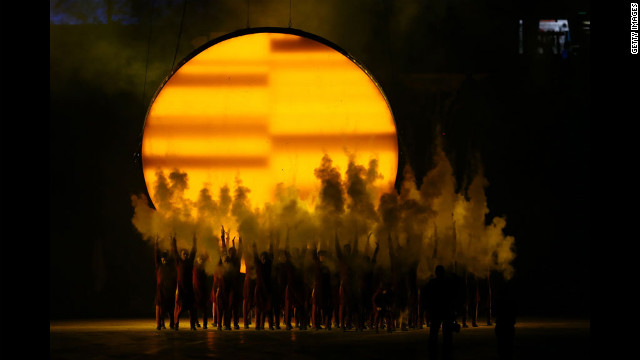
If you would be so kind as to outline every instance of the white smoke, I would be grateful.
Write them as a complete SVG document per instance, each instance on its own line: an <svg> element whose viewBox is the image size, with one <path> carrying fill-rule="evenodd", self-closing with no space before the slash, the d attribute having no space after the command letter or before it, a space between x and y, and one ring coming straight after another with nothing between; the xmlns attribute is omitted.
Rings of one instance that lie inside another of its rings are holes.
<svg viewBox="0 0 640 360"><path fill-rule="evenodd" d="M491 270L500 271L508 278L513 276L514 238L503 233L507 221L502 216L487 220L488 211L485 191L488 184L482 173L478 173L466 190L466 196L456 192L455 179L451 165L443 152L439 151L435 157L435 167L426 174L419 189L412 168L403 168L403 181L398 192L380 193L373 183L380 177L375 158L366 166L356 164L352 156L344 173L334 166L331 158L325 154L315 172L321 188L312 196L314 203L302 198L296 188L282 184L277 187L274 202L257 206L251 203L251 190L242 184L241 179L236 179L233 190L226 185L218 189L217 201L213 191L206 187L202 189L196 202L184 198L184 192L188 187L188 174L175 170L167 176L158 171L154 190L156 210L152 209L144 196L132 196L134 211L132 222L145 240L151 241L159 235L161 247L168 247L169 234L176 234L180 248L189 248L194 233L198 240L198 251L208 253L213 263L219 258L221 228L230 233L237 248L241 236L247 256L254 241L260 251L267 250L270 245L277 249L317 246L323 250L333 251L336 235L342 245L348 243L357 245L359 251L371 251L379 243L378 264L384 267L389 265L387 240L390 236L394 244L400 248L407 261L417 261L419 265L419 278L425 279L432 275L435 265L439 264L465 270L481 278L486 277Z"/></svg>

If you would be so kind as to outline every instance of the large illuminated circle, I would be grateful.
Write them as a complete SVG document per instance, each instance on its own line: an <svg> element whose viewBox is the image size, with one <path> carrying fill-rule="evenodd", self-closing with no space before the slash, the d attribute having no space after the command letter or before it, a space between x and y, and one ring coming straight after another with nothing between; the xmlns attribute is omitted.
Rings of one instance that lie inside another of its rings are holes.
<svg viewBox="0 0 640 360"><path fill-rule="evenodd" d="M155 95L146 117L141 151L143 172L151 201L155 203L154 184L159 170L167 174L176 169L188 173L189 185L185 197L195 200L203 186L215 191L225 184L233 190L238 179L250 190L251 205L258 207L273 200L278 183L295 186L303 198L314 194L320 185L313 172L327 153L343 174L347 167L350 153L355 157L356 163L367 166L371 158L377 159L379 173L383 176L375 184L382 191L390 190L395 183L398 163L398 146L394 119L387 100L376 82L364 68L338 47L321 38L299 31L280 29L256 29L228 35L204 45L184 60L166 80Z"/></svg>

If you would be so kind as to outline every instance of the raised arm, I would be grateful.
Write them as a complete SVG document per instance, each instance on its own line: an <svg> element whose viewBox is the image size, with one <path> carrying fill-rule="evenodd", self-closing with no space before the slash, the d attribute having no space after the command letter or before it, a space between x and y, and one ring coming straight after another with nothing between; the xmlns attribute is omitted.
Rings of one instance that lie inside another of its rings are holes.
<svg viewBox="0 0 640 360"><path fill-rule="evenodd" d="M376 262L376 260L379 248L379 244L380 243L376 242L376 246L372 257L372 263L375 264Z"/></svg>
<svg viewBox="0 0 640 360"><path fill-rule="evenodd" d="M160 254L158 246L158 234L155 239L154 246L154 254L155 264L156 270L160 265Z"/></svg>
<svg viewBox="0 0 640 360"><path fill-rule="evenodd" d="M368 256L369 254L370 248L369 241L370 243L370 238L372 234L371 232L370 232L367 238L367 241L365 242L364 249L363 251L365 256Z"/></svg>
<svg viewBox="0 0 640 360"><path fill-rule="evenodd" d="M336 255L338 259L342 259L342 251L341 251L339 242L337 234L337 230L336 229L335 236L335 243Z"/></svg>
<svg viewBox="0 0 640 360"><path fill-rule="evenodd" d="M239 239L237 251L237 255L238 259L242 259L243 251L243 247L242 236L239 236Z"/></svg>
<svg viewBox="0 0 640 360"><path fill-rule="evenodd" d="M224 226L222 226L221 229L221 253L223 256L227 254L227 246L225 237L225 233Z"/></svg>
<svg viewBox="0 0 640 360"><path fill-rule="evenodd" d="M192 241L192 248L189 255L190 260L195 260L196 253L197 249L197 240L195 232L194 233Z"/></svg>
<svg viewBox="0 0 640 360"><path fill-rule="evenodd" d="M178 253L176 235L175 237L175 233L171 235L171 250L176 262L176 263L180 262L180 257Z"/></svg>

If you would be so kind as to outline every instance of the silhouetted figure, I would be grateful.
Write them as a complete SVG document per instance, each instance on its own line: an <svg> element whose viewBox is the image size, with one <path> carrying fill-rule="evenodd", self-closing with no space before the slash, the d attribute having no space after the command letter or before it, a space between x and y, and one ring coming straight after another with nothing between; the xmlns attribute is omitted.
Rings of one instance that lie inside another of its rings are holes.
<svg viewBox="0 0 640 360"><path fill-rule="evenodd" d="M221 234L221 244L219 247L219 251L220 255L214 269L214 278L211 292L212 310L214 323L218 330L222 330L224 323L225 315L229 306L228 301L228 293L227 291L228 283L225 283L225 278L229 264L228 254L226 244L224 227L222 227Z"/></svg>
<svg viewBox="0 0 640 360"><path fill-rule="evenodd" d="M292 320L295 314L296 317L295 322L299 328L302 318L306 317L305 304L305 291L303 273L302 275L301 266L294 265L289 249L289 237L287 232L285 247L283 254L284 257L279 271L281 284L284 285L284 299L283 303L284 317L284 322L286 330L292 330ZM297 249L294 250L299 260L303 259L299 256L305 256Z"/></svg>
<svg viewBox="0 0 640 360"><path fill-rule="evenodd" d="M447 276L443 265L438 265L435 270L436 277L430 280L426 288L428 317L430 318L428 350L429 358L433 360L437 358L438 352L438 332L442 327L443 339L442 351L444 359L451 359L453 351L453 334L456 316L455 311L458 303L456 298L458 290L458 286L454 278Z"/></svg>
<svg viewBox="0 0 640 360"><path fill-rule="evenodd" d="M243 284L241 277L242 240L240 236L238 249L236 251L235 242L235 237L232 241L232 246L227 250L228 256L228 261L229 265L225 277L225 282L228 283L226 288L227 292L228 302L227 315L228 317L226 325L227 330L231 328L231 320L233 323L233 329L239 329L239 319L243 304L242 300Z"/></svg>
<svg viewBox="0 0 640 360"><path fill-rule="evenodd" d="M168 251L160 251L158 244L158 239L156 237L154 249L156 280L156 292L155 296L156 314L156 324L157 330L165 328L164 319L168 314L170 324L170 328L174 328L174 316L175 298L177 283L175 268L174 264L170 262Z"/></svg>
<svg viewBox="0 0 640 360"><path fill-rule="evenodd" d="M218 330L222 330L225 311L228 306L225 293L226 291L226 287L224 282L225 264L221 255L214 269L214 279L211 293L212 309L214 323Z"/></svg>
<svg viewBox="0 0 640 360"><path fill-rule="evenodd" d="M408 270L407 257L404 253L404 249L398 245L394 248L390 234L388 235L388 246L390 262L391 286L395 297L392 309L394 322L398 319L402 330L406 330L407 323L403 317L407 312L408 308L408 298L409 294L408 281Z"/></svg>
<svg viewBox="0 0 640 360"><path fill-rule="evenodd" d="M308 247L300 251L301 256L300 259L302 260L299 264L302 274L304 286L304 304L306 317L300 318L296 311L296 323L299 328L305 330L313 325L315 298L314 294L316 274L316 265L314 251Z"/></svg>
<svg viewBox="0 0 640 360"><path fill-rule="evenodd" d="M324 263L327 255L325 251L318 251L316 246L311 253L315 265L314 272L314 282L312 296L312 325L317 330L321 329L321 323L324 323L327 330L331 330L331 318L333 310L332 287L331 273L329 267Z"/></svg>
<svg viewBox="0 0 640 360"><path fill-rule="evenodd" d="M265 320L271 319L271 313L272 309L271 302L271 275L273 259L273 248L270 244L270 252L262 252L259 256L255 242L253 244L254 260L256 275L256 283L254 299L255 299L256 324L255 326L256 330L263 330L264 326Z"/></svg>
<svg viewBox="0 0 640 360"><path fill-rule="evenodd" d="M513 359L515 331L515 327L517 312L517 304L516 304L514 284L512 280L507 280L500 287L496 286L495 307L495 331L497 342L499 360L509 360Z"/></svg>
<svg viewBox="0 0 640 360"><path fill-rule="evenodd" d="M220 283L218 300L219 299L222 317L222 324L225 330L231 330L231 322L233 310L233 302L235 293L234 289L235 285L234 282L235 278L234 269L229 254L223 258L223 265L222 280Z"/></svg>
<svg viewBox="0 0 640 360"><path fill-rule="evenodd" d="M492 290L491 273L489 272L487 277L478 277L477 275L470 278L470 295L472 326L477 328L478 324L478 318L481 316L486 316L486 324L490 326L493 325L492 319L493 313L493 297Z"/></svg>
<svg viewBox="0 0 640 360"><path fill-rule="evenodd" d="M369 325L372 329L374 324L374 316L372 299L376 288L376 284L374 284L374 269L379 248L377 241L376 246L371 259L368 255L365 247L365 253L360 258L360 270L358 273L358 280L360 296L358 300L359 304L359 327L362 331Z"/></svg>
<svg viewBox="0 0 640 360"><path fill-rule="evenodd" d="M463 303L461 311L462 319L462 328L468 328L468 320L470 316L471 293L470 292L470 279L471 273L470 275L468 271L464 270L463 278L464 296Z"/></svg>
<svg viewBox="0 0 640 360"><path fill-rule="evenodd" d="M284 251L278 250L276 260L273 265L272 277L271 278L272 287L271 297L272 309L270 321L270 327L274 327L279 331L281 319L280 316L285 306L284 304L287 279L286 258Z"/></svg>
<svg viewBox="0 0 640 360"><path fill-rule="evenodd" d="M208 283L208 278L205 269L205 264L209 257L208 254L199 254L196 258L195 264L193 268L193 280L194 302L194 316L197 320L197 312L202 311L203 324L202 325L203 329L207 329L208 323L208 310L210 294L207 283ZM199 323L195 324L200 327Z"/></svg>
<svg viewBox="0 0 640 360"><path fill-rule="evenodd" d="M390 285L386 282L381 282L374 294L371 301L373 306L374 316L373 326L377 334L379 332L379 328L385 323L388 332L393 331L393 322L394 322L392 310L394 295Z"/></svg>
<svg viewBox="0 0 640 360"><path fill-rule="evenodd" d="M243 321L245 329L249 329L251 322L251 313L255 306L256 273L255 268L255 263L252 261L245 261L246 271L244 279L243 288Z"/></svg>
<svg viewBox="0 0 640 360"><path fill-rule="evenodd" d="M337 268L337 264L333 263L336 260L330 255L334 255L327 251L327 257L325 261L332 262L330 266L328 266L330 273L330 303L328 311L329 315L324 317L325 328L330 330L332 325L340 329L340 282L341 284L340 276L340 272Z"/></svg>
<svg viewBox="0 0 640 360"><path fill-rule="evenodd" d="M405 264L403 268L405 274L407 290L407 324L409 328L414 329L418 328L419 304L418 273L419 259L417 255L419 253L410 251L409 242L403 254Z"/></svg>
<svg viewBox="0 0 640 360"><path fill-rule="evenodd" d="M470 303L469 310L470 311L469 315L472 321L472 327L478 327L478 315L480 311L480 292L479 281L475 274L470 274L468 278L468 283L469 305Z"/></svg>
<svg viewBox="0 0 640 360"><path fill-rule="evenodd" d="M345 331L351 326L351 321L354 316L358 317L357 308L357 302L354 270L355 261L354 257L357 252L352 252L350 244L344 244L344 250L341 250L338 238L336 233L335 240L335 245L336 255L338 262L339 279L338 286L338 306L339 312L337 322L342 330ZM356 320L357 327L360 323Z"/></svg>
<svg viewBox="0 0 640 360"><path fill-rule="evenodd" d="M281 316L285 307L285 302L287 279L287 268L285 251L279 248L279 234L277 234L275 238L275 248L277 253L277 257L274 256L273 270L271 274L271 302L272 310L269 319L269 325L272 330L274 328L280 330Z"/></svg>
<svg viewBox="0 0 640 360"><path fill-rule="evenodd" d="M290 330L292 329L291 320L292 320L294 301L294 292L293 285L294 269L291 261L289 252L284 249L280 255L278 270L278 285L282 292L282 308L284 319L284 323L285 329Z"/></svg>
<svg viewBox="0 0 640 360"><path fill-rule="evenodd" d="M181 314L185 310L189 312L191 329L196 331L196 323L193 284L193 269L196 253L196 237L194 233L192 249L189 251L183 249L178 253L176 237L172 235L172 251L175 257L176 270L177 276L177 284L174 314L174 329L179 330L179 318Z"/></svg>
<svg viewBox="0 0 640 360"><path fill-rule="evenodd" d="M427 307L428 299L427 292L427 288L428 282L422 281L419 283L418 288L418 328L421 329L425 326L429 327L429 323Z"/></svg>

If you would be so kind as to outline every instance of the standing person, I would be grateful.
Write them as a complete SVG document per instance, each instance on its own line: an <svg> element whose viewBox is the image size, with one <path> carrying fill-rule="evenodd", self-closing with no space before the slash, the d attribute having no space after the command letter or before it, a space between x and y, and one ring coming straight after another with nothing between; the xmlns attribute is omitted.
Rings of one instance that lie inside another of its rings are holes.
<svg viewBox="0 0 640 360"><path fill-rule="evenodd" d="M157 281L155 298L156 312L156 326L157 330L166 329L164 322L164 318L168 315L170 323L170 328L174 329L174 319L173 315L175 303L175 295L177 283L175 268L169 261L169 253L166 251L160 251L158 243L158 237L156 237L154 246L156 281Z"/></svg>
<svg viewBox="0 0 640 360"><path fill-rule="evenodd" d="M416 246L415 242L410 243L407 239L407 245L405 249L403 257L404 257L406 263L404 268L406 279L408 293L407 294L407 319L408 327L412 329L418 328L419 300L418 277L419 256L418 258L419 251L414 247Z"/></svg>
<svg viewBox="0 0 640 360"><path fill-rule="evenodd" d="M469 316L472 321L472 327L478 327L478 318L480 298L479 286L479 281L476 275L472 273L469 273L467 279L467 295L469 306Z"/></svg>
<svg viewBox="0 0 640 360"><path fill-rule="evenodd" d="M517 312L516 293L515 283L513 279L501 279L500 286L496 285L495 308L495 332L498 351L498 358L501 360L510 360L514 358L514 349L515 327Z"/></svg>
<svg viewBox="0 0 640 360"><path fill-rule="evenodd" d="M418 328L422 330L424 326L429 326L428 312L427 309L428 298L427 294L428 288L427 286L429 282L425 280L421 280L418 286Z"/></svg>
<svg viewBox="0 0 640 360"><path fill-rule="evenodd" d="M417 274L419 260L415 259L408 259L409 262L407 270L408 290L408 324L409 328L413 329L417 329L419 325L419 300L418 277L418 272Z"/></svg>
<svg viewBox="0 0 640 360"><path fill-rule="evenodd" d="M287 278L287 259L285 250L279 248L279 234L275 234L275 252L274 261L272 265L273 268L271 274L271 302L272 310L269 319L269 325L271 329L275 326L275 329L280 330L281 317L285 306Z"/></svg>
<svg viewBox="0 0 640 360"><path fill-rule="evenodd" d="M216 322L218 329L231 330L233 321L233 328L239 329L239 316L242 304L242 285L240 272L242 251L236 250L235 243L235 236L231 241L231 246L229 246L229 232L226 232L222 226L220 252L221 256L216 271L216 277L214 281L214 288L212 298L215 298L216 304L214 309L216 316ZM239 248L242 248L241 239Z"/></svg>
<svg viewBox="0 0 640 360"><path fill-rule="evenodd" d="M232 240L232 245L228 250L229 266L227 270L228 271L227 278L229 283L227 288L228 292L228 299L229 313L231 318L229 321L233 320L233 328L237 330L239 327L239 321L240 313L242 310L242 301L243 283L241 277L242 240L242 237L239 238L239 245L237 251L235 245L235 236ZM227 327L231 328L230 322Z"/></svg>
<svg viewBox="0 0 640 360"><path fill-rule="evenodd" d="M280 330L281 316L285 307L287 278L287 271L286 256L283 250L276 250L277 255L274 262L273 267L271 281L271 299L272 307L271 320L270 324L274 325L276 330Z"/></svg>
<svg viewBox="0 0 640 360"><path fill-rule="evenodd" d="M256 274L256 282L254 300L255 298L256 321L255 330L264 330L264 326L265 320L271 319L271 313L272 309L271 302L271 275L273 259L272 245L269 252L264 251L258 255L257 247L255 242L253 241L254 263Z"/></svg>
<svg viewBox="0 0 640 360"><path fill-rule="evenodd" d="M315 275L316 264L314 258L314 253L309 244L305 248L300 251L300 270L301 268L304 287L303 293L305 318L301 318L296 310L296 322L300 329L304 329L311 328L313 324L314 304L314 290L316 273Z"/></svg>
<svg viewBox="0 0 640 360"><path fill-rule="evenodd" d="M255 262L251 261L245 261L246 271L243 284L243 300L242 304L243 308L243 321L245 329L249 329L251 322L251 312L255 307L255 297L256 279Z"/></svg>
<svg viewBox="0 0 640 360"><path fill-rule="evenodd" d="M344 332L351 324L351 320L359 314L357 314L356 295L354 290L355 286L353 284L355 280L354 269L354 255L351 249L351 244L344 244L344 252L340 247L339 241L336 232L335 241L335 247L338 264L339 278L339 318L337 322ZM356 319L356 326L359 327L359 323ZM357 249L357 241L356 246Z"/></svg>
<svg viewBox="0 0 640 360"><path fill-rule="evenodd" d="M312 293L312 325L317 330L321 330L321 324L324 320L326 330L331 330L332 301L331 274L329 267L325 263L327 253L322 250L318 251L316 246L312 249L311 254L315 264L314 271L314 283Z"/></svg>
<svg viewBox="0 0 640 360"><path fill-rule="evenodd" d="M445 268L441 265L437 265L435 271L436 277L430 280L427 286L427 306L428 316L430 320L428 349L429 359L436 360L438 353L438 332L442 327L443 337L443 357L446 359L451 359L453 354L453 333L455 326L458 287L454 279L445 275Z"/></svg>
<svg viewBox="0 0 640 360"><path fill-rule="evenodd" d="M189 251L182 249L179 254L178 252L175 234L172 237L172 251L175 258L177 281L174 315L174 329L179 330L179 317L184 310L189 311L191 329L196 330L196 323L194 303L193 277L193 269L196 253L196 237L194 233L192 249Z"/></svg>
<svg viewBox="0 0 640 360"><path fill-rule="evenodd" d="M214 269L214 278L211 293L212 309L214 325L220 330L222 329L222 322L224 311L226 307L226 303L224 300L224 266L223 262L222 257L220 257Z"/></svg>
<svg viewBox="0 0 640 360"><path fill-rule="evenodd" d="M392 314L393 318L392 325L393 330L395 330L395 323L398 322L402 330L407 330L406 316L408 312L409 293L408 282L408 274L406 261L406 257L404 253L404 249L397 244L395 248L392 243L392 239L389 233L388 240L388 246L390 261L391 289L394 295L394 303L392 307Z"/></svg>
<svg viewBox="0 0 640 360"><path fill-rule="evenodd" d="M219 313L221 316L221 322L225 330L231 330L231 322L233 309L232 308L232 302L234 294L233 284L234 280L234 275L233 266L231 263L231 257L228 255L223 258L222 271L222 280L220 283L218 291ZM219 330L222 326L218 326Z"/></svg>
<svg viewBox="0 0 640 360"><path fill-rule="evenodd" d="M358 278L359 290L360 294L359 301L360 301L359 308L359 328L362 330L366 329L367 323L373 328L373 305L371 300L378 286L374 282L374 268L379 247L378 243L376 242L376 246L372 257L369 257L366 251L361 257L361 267Z"/></svg>
<svg viewBox="0 0 640 360"><path fill-rule="evenodd" d="M393 304L393 294L388 283L384 281L379 283L379 284L371 299L373 308L373 327L378 334L379 328L386 322L387 331L392 332L392 324L393 320L392 315L391 308Z"/></svg>
<svg viewBox="0 0 640 360"><path fill-rule="evenodd" d="M288 259L287 264L288 273L287 280L285 308L285 323L288 330L292 330L291 320L293 314L296 327L302 330L306 330L308 319L308 286L305 282L303 267L304 251L299 251L299 249L294 249L294 253L298 256L299 263L293 263L291 256L287 250L287 255Z"/></svg>
<svg viewBox="0 0 640 360"><path fill-rule="evenodd" d="M280 286L283 287L283 299L282 303L283 307L284 325L287 330L292 330L292 316L295 310L302 310L303 301L302 293L303 289L302 287L301 276L298 276L297 270L292 262L289 243L289 230L287 233L285 247L282 253L283 257L278 272L278 277Z"/></svg>
<svg viewBox="0 0 640 360"><path fill-rule="evenodd" d="M207 283L208 279L205 270L206 263L209 257L207 253L197 255L193 270L193 280L194 302L194 316L197 322L197 311L202 311L203 324L202 325L203 329L207 329L208 323L208 318L209 292ZM200 327L199 322L196 326Z"/></svg>

